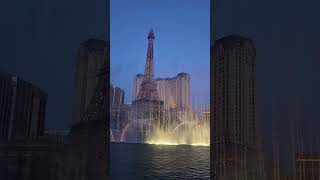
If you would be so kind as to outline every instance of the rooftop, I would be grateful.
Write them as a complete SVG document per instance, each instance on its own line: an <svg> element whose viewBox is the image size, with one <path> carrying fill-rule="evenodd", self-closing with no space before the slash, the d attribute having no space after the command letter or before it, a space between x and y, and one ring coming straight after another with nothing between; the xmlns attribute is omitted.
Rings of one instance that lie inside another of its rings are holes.
<svg viewBox="0 0 320 180"><path fill-rule="evenodd" d="M216 46L221 45L225 48L234 48L242 46L244 43L248 42L252 44L253 44L253 41L251 39L235 34L231 35L230 35L217 40L216 40L215 44Z"/></svg>
<svg viewBox="0 0 320 180"><path fill-rule="evenodd" d="M106 46L106 41L98 39L94 39L93 38L89 39L86 41L82 43L82 45L90 49L96 49L105 48Z"/></svg>

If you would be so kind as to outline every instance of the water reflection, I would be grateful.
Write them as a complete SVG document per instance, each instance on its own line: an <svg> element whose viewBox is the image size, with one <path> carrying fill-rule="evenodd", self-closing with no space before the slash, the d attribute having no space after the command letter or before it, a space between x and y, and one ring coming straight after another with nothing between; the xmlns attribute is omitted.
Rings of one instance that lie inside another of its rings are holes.
<svg viewBox="0 0 320 180"><path fill-rule="evenodd" d="M111 179L187 179L210 179L209 172L209 151L210 147L200 146L179 145L177 146L157 145L143 144L131 144L113 143L111 146Z"/></svg>

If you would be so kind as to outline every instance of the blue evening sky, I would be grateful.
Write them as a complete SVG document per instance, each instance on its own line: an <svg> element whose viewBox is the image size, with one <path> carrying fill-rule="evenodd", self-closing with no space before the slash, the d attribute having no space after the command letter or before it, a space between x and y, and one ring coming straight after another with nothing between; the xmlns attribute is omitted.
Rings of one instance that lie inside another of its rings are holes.
<svg viewBox="0 0 320 180"><path fill-rule="evenodd" d="M130 103L132 99L132 91L133 81L136 74L144 72L144 67L146 59L147 47L147 38L151 26L154 30L155 35L154 48L155 77L171 77L181 72L189 73L191 77L191 95L194 103L197 98L197 104L204 100L209 105L210 93L210 0L115 0L111 0L110 11L111 65L111 82L123 89L126 93L125 102Z"/></svg>

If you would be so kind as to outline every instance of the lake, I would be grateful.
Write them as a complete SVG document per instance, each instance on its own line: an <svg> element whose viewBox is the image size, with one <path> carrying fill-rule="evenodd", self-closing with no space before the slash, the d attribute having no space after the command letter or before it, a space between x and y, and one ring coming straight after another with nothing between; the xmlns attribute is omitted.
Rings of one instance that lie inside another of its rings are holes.
<svg viewBox="0 0 320 180"><path fill-rule="evenodd" d="M161 180L188 179L210 179L210 146L204 146L174 145L163 145L141 144L111 143L111 152L110 156L111 162L111 167L110 172L112 180L120 180L124 179L132 180L157 179Z"/></svg>

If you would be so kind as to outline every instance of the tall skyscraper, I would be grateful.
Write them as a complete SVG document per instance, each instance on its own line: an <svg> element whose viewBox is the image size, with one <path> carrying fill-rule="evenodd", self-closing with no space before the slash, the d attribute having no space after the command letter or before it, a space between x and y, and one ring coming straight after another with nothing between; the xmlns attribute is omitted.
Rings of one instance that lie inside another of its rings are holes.
<svg viewBox="0 0 320 180"><path fill-rule="evenodd" d="M139 127L137 133L136 141L140 142L144 142L146 135L150 129L150 125L154 123L153 121L157 120L161 124L162 117L163 111L163 101L160 100L155 79L154 78L154 72L153 51L154 33L151 29L148 36L148 47L146 63L145 70L140 88L138 92L137 98L133 101L132 105L133 119L138 121Z"/></svg>
<svg viewBox="0 0 320 180"><path fill-rule="evenodd" d="M176 76L171 78L158 78L155 80L156 82L159 99L163 101L164 103L164 107L165 109L176 108L182 110L187 110L191 107L190 88L190 75L186 73L180 73ZM134 80L133 93L133 97L135 100L138 96L138 94L144 76L141 74L137 74Z"/></svg>
<svg viewBox="0 0 320 180"><path fill-rule="evenodd" d="M253 161L256 161L256 131L255 108L255 88L256 52L253 42L249 39L236 35L228 36L216 41L214 47L213 58L213 114L211 132L213 136L211 144L213 152L213 172L217 180L224 179L228 180L239 179L258 179L256 170L258 168Z"/></svg>
<svg viewBox="0 0 320 180"><path fill-rule="evenodd" d="M78 65L78 80L76 86L81 89L77 89L79 101L82 109L80 109L83 113L80 120L73 123L70 132L70 154L66 155L69 157L68 166L71 167L68 171L69 175L68 179L108 179L108 160L109 149L108 145L109 137L109 122L106 121L110 115L109 106L110 101L109 96L110 85L108 76L109 72L110 52L110 42L106 42L98 40L90 40L85 42L80 50L80 61ZM98 62L92 63L88 60L96 61ZM81 66L81 61L84 61L84 65ZM92 87L91 85L95 83Z"/></svg>
<svg viewBox="0 0 320 180"><path fill-rule="evenodd" d="M73 117L72 124L80 123L84 114L93 96L96 87L98 82L98 78L96 75L103 65L105 58L106 52L106 41L94 39L90 39L82 43L80 48L78 49L78 53L76 65L75 82L75 91Z"/></svg>
<svg viewBox="0 0 320 180"><path fill-rule="evenodd" d="M45 126L45 118L47 95L46 93L37 87L30 83L21 79L14 75L2 73L0 75L0 140L9 141L21 141L36 140L43 135Z"/></svg>

